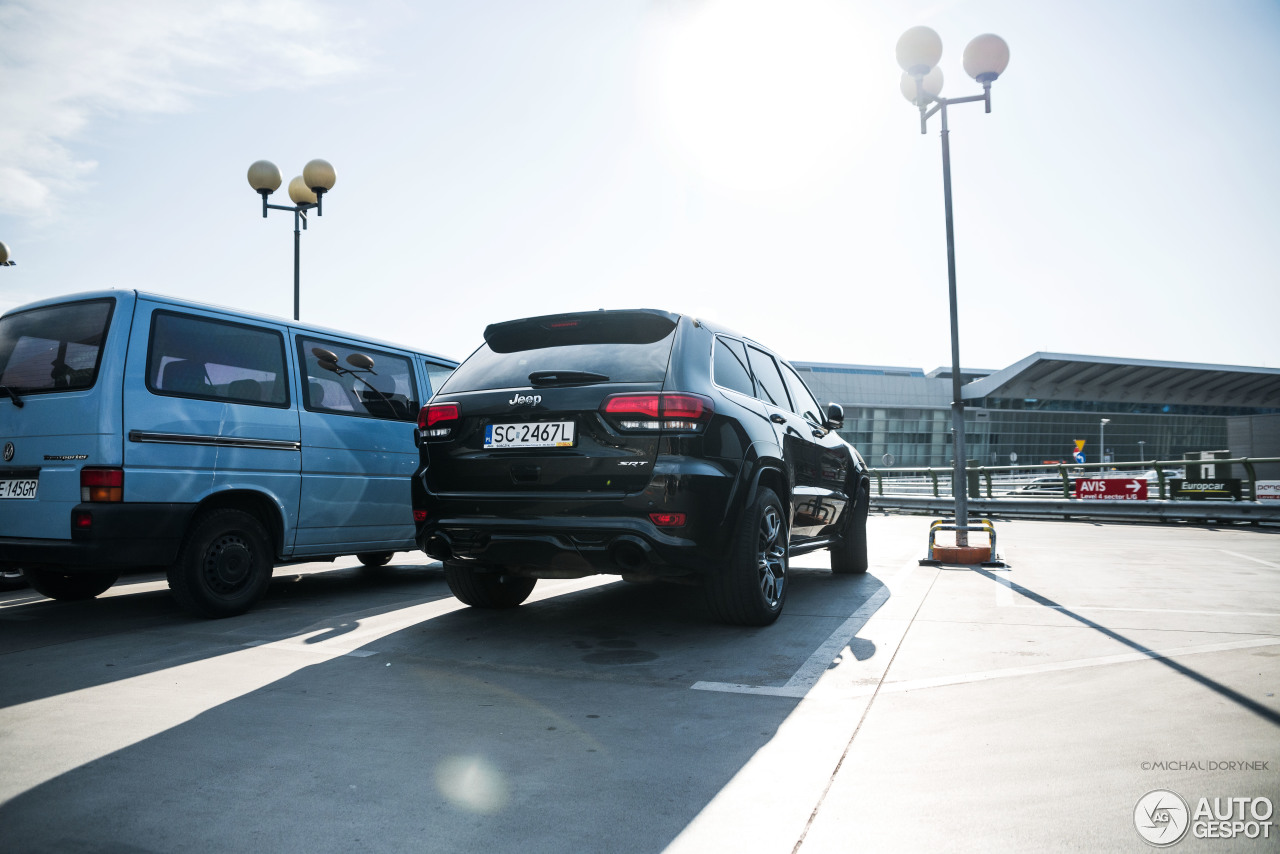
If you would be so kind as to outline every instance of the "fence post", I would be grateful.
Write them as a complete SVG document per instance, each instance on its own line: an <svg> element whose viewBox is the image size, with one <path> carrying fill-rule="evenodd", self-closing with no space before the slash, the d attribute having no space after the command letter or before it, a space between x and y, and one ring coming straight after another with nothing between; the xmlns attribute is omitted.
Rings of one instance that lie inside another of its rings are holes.
<svg viewBox="0 0 1280 854"><path fill-rule="evenodd" d="M1248 498L1244 500L1257 501L1256 484L1256 473L1252 461L1247 458L1241 458L1241 462L1245 470L1249 484Z"/></svg>

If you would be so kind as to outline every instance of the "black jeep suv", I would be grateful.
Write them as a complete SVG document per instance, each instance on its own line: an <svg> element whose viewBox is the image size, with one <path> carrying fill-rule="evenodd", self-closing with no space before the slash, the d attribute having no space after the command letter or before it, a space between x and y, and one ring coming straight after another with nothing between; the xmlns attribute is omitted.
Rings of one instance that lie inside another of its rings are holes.
<svg viewBox="0 0 1280 854"><path fill-rule="evenodd" d="M694 317L647 309L572 313L510 321L487 326L483 345L454 372L420 414L416 434L422 462L411 483L417 543L429 555L442 561L451 591L473 607L514 607L526 599L538 578L572 578L614 572L629 580L692 578L704 582L715 617L732 624L767 625L778 617L788 592L788 557L827 547L834 573L865 572L868 471L859 454L834 431L842 425L843 409L832 403L824 413L794 369L757 343Z"/></svg>

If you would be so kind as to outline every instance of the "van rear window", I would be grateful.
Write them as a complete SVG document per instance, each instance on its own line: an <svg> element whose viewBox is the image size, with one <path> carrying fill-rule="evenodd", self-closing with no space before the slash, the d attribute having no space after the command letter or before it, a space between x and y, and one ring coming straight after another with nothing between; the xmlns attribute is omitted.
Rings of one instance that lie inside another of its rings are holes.
<svg viewBox="0 0 1280 854"><path fill-rule="evenodd" d="M453 373L437 394L474 390L527 387L560 375L567 384L598 382L660 382L665 378L678 317L661 313L630 311L578 313L527 319L492 325L485 330L486 342Z"/></svg>
<svg viewBox="0 0 1280 854"><path fill-rule="evenodd" d="M89 389L95 384L115 300L106 299L49 306L28 310L0 318L0 384L22 394Z"/></svg>

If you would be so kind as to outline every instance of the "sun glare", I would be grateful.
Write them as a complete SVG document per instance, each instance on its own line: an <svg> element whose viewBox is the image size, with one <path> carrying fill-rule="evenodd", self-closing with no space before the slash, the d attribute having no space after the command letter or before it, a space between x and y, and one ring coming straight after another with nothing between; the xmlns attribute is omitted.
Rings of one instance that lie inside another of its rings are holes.
<svg viewBox="0 0 1280 854"><path fill-rule="evenodd" d="M656 127L665 145L702 175L736 195L771 198L812 194L845 168L859 132L854 92L867 58L853 13L831 0L707 0L655 26L649 55L642 72L642 86Z"/></svg>

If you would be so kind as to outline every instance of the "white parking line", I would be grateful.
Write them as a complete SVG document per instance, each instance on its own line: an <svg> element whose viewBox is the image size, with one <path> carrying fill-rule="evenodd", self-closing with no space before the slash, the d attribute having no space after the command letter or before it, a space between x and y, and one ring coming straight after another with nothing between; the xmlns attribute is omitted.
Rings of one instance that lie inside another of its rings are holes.
<svg viewBox="0 0 1280 854"><path fill-rule="evenodd" d="M998 584L996 591L996 606L1001 607L1011 607L1029 609L1041 609L1071 612L1084 611L1102 611L1215 616L1280 618L1280 612L1247 612L1212 610L1200 610L1077 605L1047 605L1036 602L1027 602L1024 597L1013 597L1016 585L1009 579L1002 577L995 577Z"/></svg>
<svg viewBox="0 0 1280 854"><path fill-rule="evenodd" d="M1223 550L1223 553L1239 558L1251 561L1276 569L1280 569L1280 564L1273 563L1262 559L1243 554L1237 553L1231 551Z"/></svg>
<svg viewBox="0 0 1280 854"><path fill-rule="evenodd" d="M1004 669L908 680L898 682L886 681L880 688L880 692L900 692L998 679L1150 660L1157 660L1197 654L1266 647L1280 645L1280 638L1262 638L1204 645L1180 647L1161 651L1135 652Z"/></svg>

